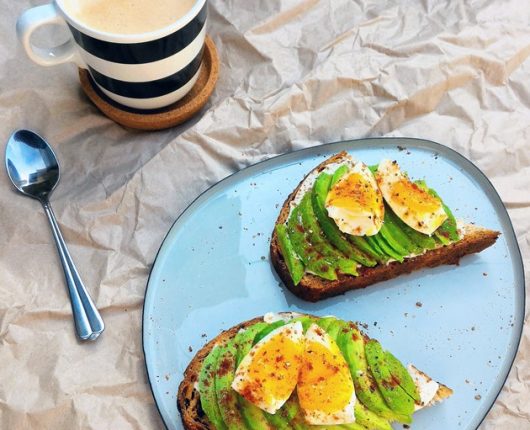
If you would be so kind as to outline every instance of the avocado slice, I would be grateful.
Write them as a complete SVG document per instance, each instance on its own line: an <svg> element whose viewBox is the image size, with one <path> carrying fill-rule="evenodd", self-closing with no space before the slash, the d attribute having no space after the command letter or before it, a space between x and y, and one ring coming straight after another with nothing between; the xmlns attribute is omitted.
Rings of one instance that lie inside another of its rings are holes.
<svg viewBox="0 0 530 430"><path fill-rule="evenodd" d="M384 263L389 259L380 248L370 240L371 236L357 236L347 235L347 239L355 246L363 252L371 257L379 263Z"/></svg>
<svg viewBox="0 0 530 430"><path fill-rule="evenodd" d="M304 316L297 317L292 319L291 322L296 322L300 321L301 323L303 328L303 332L305 333L311 324L315 323L318 319L314 317L310 316L302 315Z"/></svg>
<svg viewBox="0 0 530 430"><path fill-rule="evenodd" d="M300 257L296 253L288 235L286 226L283 224L278 224L275 229L276 231L279 246L294 284L297 285L304 275L305 269Z"/></svg>
<svg viewBox="0 0 530 430"><path fill-rule="evenodd" d="M382 261L386 262L388 260L388 256L381 248L378 244L374 237L378 235L367 236L361 237L366 240L367 244L376 252L382 257Z"/></svg>
<svg viewBox="0 0 530 430"><path fill-rule="evenodd" d="M388 216L392 223L396 225L399 229L405 233L410 240L418 246L422 251L426 249L429 250L436 248L436 242L434 238L428 235L422 233L414 229L405 223L389 208L385 210L385 217Z"/></svg>
<svg viewBox="0 0 530 430"><path fill-rule="evenodd" d="M344 323L345 322L341 320L337 320L331 323L328 327L326 331L330 338L336 342L340 331L342 330Z"/></svg>
<svg viewBox="0 0 530 430"><path fill-rule="evenodd" d="M337 341L339 347L346 360L353 378L357 399L372 412L385 419L409 424L413 421L411 415L397 413L390 409L381 393L373 376L368 367L365 351L365 339L354 323L347 323L340 332Z"/></svg>
<svg viewBox="0 0 530 430"><path fill-rule="evenodd" d="M222 346L217 345L213 348L204 361L199 374L198 383L198 389L200 396L201 406L209 420L218 430L226 430L227 428L224 422L218 405L215 386L214 382L216 369Z"/></svg>
<svg viewBox="0 0 530 430"><path fill-rule="evenodd" d="M238 399L239 409L240 410L246 425L248 429L253 430L271 430L271 426L265 416L263 411L256 406L251 403L241 396L238 395Z"/></svg>
<svg viewBox="0 0 530 430"><path fill-rule="evenodd" d="M402 381L398 378L402 375L393 372L394 368L395 362L388 363L385 352L377 340L369 340L365 346L365 351L367 363L381 393L389 407L396 412L411 417L414 412L415 401L401 386Z"/></svg>
<svg viewBox="0 0 530 430"><path fill-rule="evenodd" d="M371 237L383 251L386 255L400 262L403 262L404 258L403 254L400 253L394 250L388 243L385 239L380 232L380 233L377 234Z"/></svg>
<svg viewBox="0 0 530 430"><path fill-rule="evenodd" d="M384 222L379 233L374 237L381 249L386 253L397 260L403 261L395 256L405 257L411 254L422 254L424 249L411 240L394 220L397 218L388 205L385 205L385 213ZM390 250L384 246L388 245L392 249Z"/></svg>
<svg viewBox="0 0 530 430"><path fill-rule="evenodd" d="M421 403L421 399L419 391L413 379L403 364L389 351L385 351L385 360L388 366L390 372L395 378L399 380L399 384L402 389L413 399L415 403L419 405Z"/></svg>
<svg viewBox="0 0 530 430"><path fill-rule="evenodd" d="M383 240L391 247L393 251L397 253L401 257L406 257L409 253L407 249L404 244L400 243L400 242L397 236L390 225L385 221L382 226L378 234L382 236Z"/></svg>
<svg viewBox="0 0 530 430"><path fill-rule="evenodd" d="M311 324L315 322L315 318L310 316L304 316L297 317L287 322L280 320L276 321L272 323L259 323L255 325L261 324L262 329L257 332L253 340L252 345L254 345L257 343L271 332L277 328L282 326L288 323L301 322L303 328L304 334ZM248 353L248 351L244 354Z"/></svg>
<svg viewBox="0 0 530 430"><path fill-rule="evenodd" d="M303 228L307 235L309 241L317 251L319 254L323 255L336 270L339 270L343 273L353 275L358 275L356 262L348 259L338 250L332 246L329 242L324 239L322 231L314 213L311 201L311 192L307 192L303 197L299 205Z"/></svg>
<svg viewBox="0 0 530 430"><path fill-rule="evenodd" d="M349 166L345 164L344 164L336 169L331 178L330 185L330 187L336 184L349 170Z"/></svg>
<svg viewBox="0 0 530 430"><path fill-rule="evenodd" d="M389 421L366 408L359 400L354 407L356 422L361 425L372 430L392 430L392 427Z"/></svg>
<svg viewBox="0 0 530 430"><path fill-rule="evenodd" d="M365 254L357 248L349 241L345 238L340 230L333 220L329 217L325 206L325 202L332 176L326 173L321 173L317 178L314 184L311 196L314 213L323 232L328 241L349 258L365 266L372 267L377 264L377 261Z"/></svg>
<svg viewBox="0 0 530 430"><path fill-rule="evenodd" d="M423 252L424 248L419 246L412 240L409 237L395 221L394 223L394 219L397 218L389 206L385 206L385 215L384 222L394 239L407 251L407 255L413 254L417 255Z"/></svg>
<svg viewBox="0 0 530 430"><path fill-rule="evenodd" d="M322 318L318 318L320 319L316 322L318 326L322 328L323 330L327 332L330 326L336 322L338 321L338 319L334 317L324 317Z"/></svg>
<svg viewBox="0 0 530 430"><path fill-rule="evenodd" d="M279 320L269 324L265 323L266 325L264 326L262 330L258 331L253 340L253 345L257 344L257 343L265 337L274 330L286 324L286 322L282 320Z"/></svg>
<svg viewBox="0 0 530 430"><path fill-rule="evenodd" d="M305 229L300 218L300 207L298 206L292 209L287 225L288 236L293 246L293 249L300 258L306 267L306 270L324 279L331 280L336 280L337 276L336 272L330 263L317 250L313 245L309 243L306 237Z"/></svg>
<svg viewBox="0 0 530 430"><path fill-rule="evenodd" d="M237 349L236 366L236 370L239 365L243 359L248 353L254 344L254 340L257 334L263 330L269 327L269 324L262 322L258 322L238 332L234 338L234 344Z"/></svg>
<svg viewBox="0 0 530 430"><path fill-rule="evenodd" d="M292 411L289 407L284 404L276 413L277 414L271 414L264 412L265 417L274 429L285 430L289 430L293 429L290 423L293 417Z"/></svg>
<svg viewBox="0 0 530 430"><path fill-rule="evenodd" d="M293 424L297 417L300 413L300 408L296 392L294 392L291 396L281 408L282 413L289 421L292 427L295 428Z"/></svg>
<svg viewBox="0 0 530 430"><path fill-rule="evenodd" d="M265 413L265 416L267 420L272 426L272 428L280 430L285 430L292 429L291 425L288 420L287 422L280 414L279 416L279 410L275 415L271 414Z"/></svg>
<svg viewBox="0 0 530 430"><path fill-rule="evenodd" d="M246 426L238 405L238 396L231 386L235 376L237 355L237 349L233 341L229 341L224 346L220 347L219 356L215 369L214 379L215 393L221 416L228 430L245 430Z"/></svg>
<svg viewBox="0 0 530 430"><path fill-rule="evenodd" d="M289 400L284 404L278 413L290 423L298 413L300 408L296 399L296 394L293 394Z"/></svg>
<svg viewBox="0 0 530 430"><path fill-rule="evenodd" d="M283 407L289 410L291 418L290 423L291 427L295 430L308 430L311 426L307 423L306 423L303 417L296 393L294 393L286 402Z"/></svg>
<svg viewBox="0 0 530 430"><path fill-rule="evenodd" d="M330 322L326 326L325 330L330 337L336 342L340 350L340 347L338 343L340 334L341 335L344 329L348 329L347 323L343 320L332 317L325 317L327 318L322 318L322 320L326 319Z"/></svg>

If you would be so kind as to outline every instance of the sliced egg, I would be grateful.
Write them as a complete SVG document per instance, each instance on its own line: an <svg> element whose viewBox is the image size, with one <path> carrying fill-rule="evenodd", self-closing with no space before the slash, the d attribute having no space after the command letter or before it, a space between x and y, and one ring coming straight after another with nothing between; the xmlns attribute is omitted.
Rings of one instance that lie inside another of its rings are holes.
<svg viewBox="0 0 530 430"><path fill-rule="evenodd" d="M325 204L328 214L335 222L341 231L345 233L357 236L367 235L369 236L377 234L382 225L384 217L384 209L383 198L375 180L374 176L368 167L363 162L358 162L353 165L350 171L346 174L335 184L331 188L327 196Z"/></svg>
<svg viewBox="0 0 530 430"><path fill-rule="evenodd" d="M439 199L431 195L414 183L401 171L396 161L384 160L379 165L376 176L377 182L385 200L399 218L412 228L422 233L430 235L448 218Z"/></svg>
<svg viewBox="0 0 530 430"><path fill-rule="evenodd" d="M307 423L315 425L329 425L353 423L355 419L354 410L356 399L354 387L350 371L346 362L337 345L324 330L313 323L306 332L305 349L297 389L297 394L304 418Z"/></svg>
<svg viewBox="0 0 530 430"><path fill-rule="evenodd" d="M274 330L257 343L242 360L236 371L234 380L231 387L247 400L266 412L273 414L286 402L294 390L298 379L299 371L301 367L304 348L304 340L302 324L299 322L289 323Z"/></svg>

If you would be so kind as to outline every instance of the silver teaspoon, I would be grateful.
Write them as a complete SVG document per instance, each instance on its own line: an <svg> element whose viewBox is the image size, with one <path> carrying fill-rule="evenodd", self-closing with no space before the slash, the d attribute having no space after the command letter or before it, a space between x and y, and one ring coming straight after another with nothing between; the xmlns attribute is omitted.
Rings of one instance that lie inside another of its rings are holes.
<svg viewBox="0 0 530 430"><path fill-rule="evenodd" d="M77 335L83 340L95 340L104 330L104 323L99 313L81 280L77 270L68 251L55 217L49 202L49 196L56 186L60 177L58 161L55 154L46 141L34 132L27 130L18 130L12 134L7 143L5 157L7 173L13 184L22 194L39 200L42 205L50 223L63 268L70 297Z"/></svg>

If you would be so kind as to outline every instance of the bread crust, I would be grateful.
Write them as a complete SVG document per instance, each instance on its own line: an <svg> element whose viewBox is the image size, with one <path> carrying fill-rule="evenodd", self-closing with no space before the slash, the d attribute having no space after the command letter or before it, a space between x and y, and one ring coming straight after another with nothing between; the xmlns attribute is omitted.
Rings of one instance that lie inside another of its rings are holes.
<svg viewBox="0 0 530 430"><path fill-rule="evenodd" d="M428 251L421 255L407 259L401 263L396 261L385 265L381 264L373 267L360 267L358 276L339 274L337 280L331 281L306 273L298 285L294 285L280 249L275 228L272 234L270 245L270 255L272 264L286 287L295 295L310 302L316 302L323 299L342 294L350 290L359 289L415 271L425 268L446 265L458 264L461 258L467 255L480 252L495 243L500 234L499 232L468 224L465 229L465 235L461 240L455 243ZM329 164L339 161L348 154L344 151L324 161L306 175L284 203L274 226L287 222L290 210L290 204L297 194L303 182L314 171L321 172Z"/></svg>

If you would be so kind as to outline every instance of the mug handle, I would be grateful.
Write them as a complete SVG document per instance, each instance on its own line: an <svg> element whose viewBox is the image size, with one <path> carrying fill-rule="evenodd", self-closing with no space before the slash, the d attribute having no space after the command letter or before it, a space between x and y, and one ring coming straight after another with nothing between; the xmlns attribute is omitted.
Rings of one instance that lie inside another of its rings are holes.
<svg viewBox="0 0 530 430"><path fill-rule="evenodd" d="M62 18L53 4L48 4L35 7L24 12L17 21L16 27L17 35L30 59L36 63L43 66L51 66L69 62L73 62L81 67L85 67L77 51L75 42L72 36L67 42L58 46L50 48L40 48L33 45L30 40L31 36L35 30L41 26L49 24L59 24L64 23L64 19Z"/></svg>

